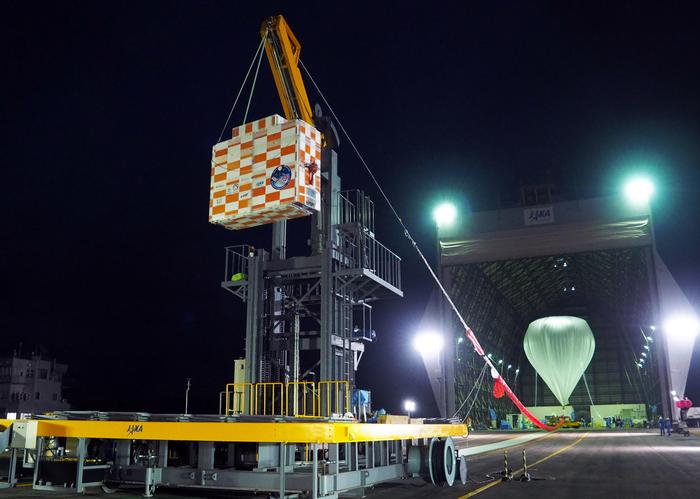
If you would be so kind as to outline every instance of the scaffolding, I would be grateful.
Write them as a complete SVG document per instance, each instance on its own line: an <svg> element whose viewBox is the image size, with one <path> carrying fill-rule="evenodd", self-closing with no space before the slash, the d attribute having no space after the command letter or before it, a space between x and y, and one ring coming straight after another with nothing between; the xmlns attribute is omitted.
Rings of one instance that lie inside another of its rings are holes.
<svg viewBox="0 0 700 499"><path fill-rule="evenodd" d="M355 387L355 374L366 345L372 342L375 334L371 324L372 303L379 299L404 296L401 287L401 259L375 238L374 203L360 190L341 191L335 150L324 149L322 160L323 170L322 215L313 216L309 255L286 256L286 222L274 225L272 250L256 249L248 245L226 247L223 288L247 304L246 350L246 383L298 383L311 381L347 383L350 393ZM327 404L324 400L318 413L328 413Z"/></svg>

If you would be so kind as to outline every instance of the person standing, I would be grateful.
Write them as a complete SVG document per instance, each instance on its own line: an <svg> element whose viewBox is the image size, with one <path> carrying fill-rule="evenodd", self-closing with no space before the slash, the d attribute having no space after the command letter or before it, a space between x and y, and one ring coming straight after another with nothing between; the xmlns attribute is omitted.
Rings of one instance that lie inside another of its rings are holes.
<svg viewBox="0 0 700 499"><path fill-rule="evenodd" d="M692 407L692 401L685 396L682 400L676 401L676 405L680 410L680 421L686 421L687 417L688 410Z"/></svg>
<svg viewBox="0 0 700 499"><path fill-rule="evenodd" d="M666 424L667 436L669 437L671 436L672 428L672 421L670 417L666 419Z"/></svg>
<svg viewBox="0 0 700 499"><path fill-rule="evenodd" d="M659 417L658 419L658 423L660 431L660 435L663 436L664 436L665 432L665 421L663 417Z"/></svg>

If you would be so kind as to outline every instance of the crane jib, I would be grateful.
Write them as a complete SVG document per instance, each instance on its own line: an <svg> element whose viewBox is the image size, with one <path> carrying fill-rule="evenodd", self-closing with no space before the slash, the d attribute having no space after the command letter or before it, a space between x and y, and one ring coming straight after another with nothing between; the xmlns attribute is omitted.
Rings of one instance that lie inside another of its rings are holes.
<svg viewBox="0 0 700 499"><path fill-rule="evenodd" d="M262 24L261 33L265 43L265 49L279 96L287 119L300 119L313 125L313 117L310 104L299 68L301 45L282 16L276 16L266 19Z"/></svg>

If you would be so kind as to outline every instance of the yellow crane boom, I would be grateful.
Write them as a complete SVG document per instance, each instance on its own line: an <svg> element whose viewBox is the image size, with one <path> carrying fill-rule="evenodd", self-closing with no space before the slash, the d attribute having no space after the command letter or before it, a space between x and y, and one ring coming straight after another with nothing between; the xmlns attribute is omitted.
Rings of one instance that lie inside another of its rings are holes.
<svg viewBox="0 0 700 499"><path fill-rule="evenodd" d="M261 25L261 34L265 41L265 50L282 104L285 117L289 119L300 119L310 124L314 124L312 111L299 67L301 46L291 29L282 15L266 18Z"/></svg>

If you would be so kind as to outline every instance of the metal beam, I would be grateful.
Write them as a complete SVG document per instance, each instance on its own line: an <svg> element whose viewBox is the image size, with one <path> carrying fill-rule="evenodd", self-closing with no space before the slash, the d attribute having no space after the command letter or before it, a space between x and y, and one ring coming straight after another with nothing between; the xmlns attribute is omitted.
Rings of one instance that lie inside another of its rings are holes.
<svg viewBox="0 0 700 499"><path fill-rule="evenodd" d="M334 362L333 348L331 344L331 336L334 332L333 327L335 316L333 274L333 246L335 242L335 231L333 227L337 219L337 194L340 189L340 179L337 173L337 153L329 148L323 148L321 161L322 171L326 181L323 187L322 198L323 247L320 285L321 289L320 366L320 380L327 380L338 379L333 370Z"/></svg>
<svg viewBox="0 0 700 499"><path fill-rule="evenodd" d="M249 259L249 269L248 300L246 314L246 339L245 350L246 348L245 379L248 382L255 383L260 381L260 367L261 339L259 333L259 321L261 316L263 304L262 302L263 294L263 266L267 253L263 250L258 250L257 254Z"/></svg>
<svg viewBox="0 0 700 499"><path fill-rule="evenodd" d="M39 420L38 425L38 437L97 438L123 440L131 440L135 439L157 441L225 442L308 443L339 443L369 441L406 440L410 439L467 435L466 425L440 424L375 424L340 422L198 422L153 422L111 421L49 420ZM6 424L10 421L0 420L0 424Z"/></svg>

